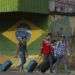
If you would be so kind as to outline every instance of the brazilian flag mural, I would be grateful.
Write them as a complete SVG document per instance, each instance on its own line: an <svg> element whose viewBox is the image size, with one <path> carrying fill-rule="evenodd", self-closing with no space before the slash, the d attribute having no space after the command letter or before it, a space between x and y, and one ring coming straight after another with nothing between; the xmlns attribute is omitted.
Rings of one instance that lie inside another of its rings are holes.
<svg viewBox="0 0 75 75"><path fill-rule="evenodd" d="M73 27L74 25L71 21L74 21L69 18L73 18L71 17L63 16L65 17L61 16L56 16L56 18L53 18L53 16L44 16L40 15L42 16L38 15L34 16L36 15L32 16L34 17L30 17L30 19L24 19L23 22L31 29L32 35L31 39L29 40L28 41L28 50L30 54L35 54L39 53L40 45L43 38L47 33L49 31L53 31L57 32L59 29L59 28L63 27L65 35L66 35L70 36L73 31L74 31ZM17 26L20 22L20 19L19 21L13 20L8 20L10 19L6 20L7 19L3 20L0 20L0 54L7 55L14 55L16 51L16 45L18 41L17 41L15 33ZM71 25L70 25L71 23L73 24Z"/></svg>
<svg viewBox="0 0 75 75"><path fill-rule="evenodd" d="M26 19L17 21L15 20L6 19L8 20L5 19L0 21L0 34L1 32L0 37L0 54L5 55L9 55L7 56L14 55L15 55L16 51L16 45L18 42L16 38L15 31L16 33L17 27L17 26L20 22L21 21L23 21L26 25L27 26L31 29L32 35L30 39L30 41L29 39L27 45L28 43L28 50L29 54L38 54L39 52L40 46L42 39L47 31L48 31L48 26L46 22L47 22L47 17L44 18L44 17L33 16L33 19L32 20Z"/></svg>
<svg viewBox="0 0 75 75"><path fill-rule="evenodd" d="M0 61L1 59L0 63L1 63L8 59L11 59L14 64L13 65L15 68L18 64L18 59L13 57L16 53L16 45L18 41L17 40L15 34L17 27L17 26L21 21L25 23L31 30L32 34L32 36L28 42L27 41L29 55L30 55L28 59L27 60L36 59L38 63L39 61L38 59L39 55L37 55L41 52L39 52L40 50L41 42L43 38L44 38L48 31L58 31L60 27L63 27L64 29L65 36L66 35L70 36L72 32L73 33L74 33L75 23L74 18L75 20L75 17L61 16L56 16L56 17L49 15L45 16L44 14L44 16L40 15L33 15L35 16L31 16L27 18L25 18L22 20L18 20L18 21L14 19L15 20L9 19L4 19L0 20L0 55L3 55L1 56L3 57L0 56ZM73 49L73 52L72 54L74 58L75 56L74 56L75 54L74 53L75 51ZM72 62L72 57L70 61ZM73 40L72 45L74 41L75 40ZM73 47L73 48L74 49L75 49L74 46Z"/></svg>

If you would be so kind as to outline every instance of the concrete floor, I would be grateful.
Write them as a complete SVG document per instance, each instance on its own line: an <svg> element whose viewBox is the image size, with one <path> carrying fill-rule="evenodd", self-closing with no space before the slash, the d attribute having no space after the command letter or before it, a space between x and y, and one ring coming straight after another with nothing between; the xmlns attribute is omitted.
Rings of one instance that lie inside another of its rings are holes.
<svg viewBox="0 0 75 75"><path fill-rule="evenodd" d="M47 74L47 72L43 74L43 73L38 72L28 73L27 72L25 73L26 72L20 73L22 72L10 71L12 72L6 71L8 72L1 72L0 75L54 75L56 74L51 74L48 72ZM75 71L70 71L72 72L68 74L64 73L60 73L57 75L75 75Z"/></svg>

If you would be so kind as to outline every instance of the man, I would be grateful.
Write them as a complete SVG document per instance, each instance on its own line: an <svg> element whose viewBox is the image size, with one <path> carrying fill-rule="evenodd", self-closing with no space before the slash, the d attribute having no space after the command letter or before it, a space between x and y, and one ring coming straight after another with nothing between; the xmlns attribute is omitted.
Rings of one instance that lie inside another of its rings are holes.
<svg viewBox="0 0 75 75"><path fill-rule="evenodd" d="M17 50L16 57L20 57L19 58L20 63L19 68L22 73L24 70L24 65L26 61L26 57L28 56L27 45L26 41L22 42L24 41L19 41L19 43L17 45Z"/></svg>
<svg viewBox="0 0 75 75"><path fill-rule="evenodd" d="M17 48L16 58L17 57L19 57L20 61L20 63L19 68L21 72L24 71L24 65L26 61L26 57L28 56L27 44L27 40L31 38L31 33L24 23L21 23L16 32L16 37L18 41Z"/></svg>

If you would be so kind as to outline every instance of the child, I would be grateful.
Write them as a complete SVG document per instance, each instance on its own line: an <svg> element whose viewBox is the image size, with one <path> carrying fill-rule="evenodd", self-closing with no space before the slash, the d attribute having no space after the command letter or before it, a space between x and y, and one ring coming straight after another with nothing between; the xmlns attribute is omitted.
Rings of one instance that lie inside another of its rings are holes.
<svg viewBox="0 0 75 75"><path fill-rule="evenodd" d="M68 64L67 66L68 62L66 56L67 50L66 41L65 40L65 36L60 36L59 39L59 41L57 41L54 51L54 55L57 59L56 65L55 69L56 67L56 75L57 75L58 71L58 67L60 63L63 63L65 68L65 71L68 72Z"/></svg>
<svg viewBox="0 0 75 75"><path fill-rule="evenodd" d="M42 44L41 53L44 57L44 61L48 62L47 61L50 63L50 72L52 72L52 57L53 49L51 41L51 37L49 33L46 38L43 40Z"/></svg>

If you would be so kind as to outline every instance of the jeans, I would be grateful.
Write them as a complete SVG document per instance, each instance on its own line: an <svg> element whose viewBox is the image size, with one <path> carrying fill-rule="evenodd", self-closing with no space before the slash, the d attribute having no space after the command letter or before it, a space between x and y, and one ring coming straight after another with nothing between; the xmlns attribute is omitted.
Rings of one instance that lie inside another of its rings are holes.
<svg viewBox="0 0 75 75"><path fill-rule="evenodd" d="M24 65L26 61L26 58L24 53L20 52L19 53L19 59L20 63L19 68L20 66L20 71L23 71L24 69Z"/></svg>
<svg viewBox="0 0 75 75"><path fill-rule="evenodd" d="M52 55L44 55L44 60L45 62L49 62L50 67L50 71L52 74L52 66L53 68L52 59Z"/></svg>

